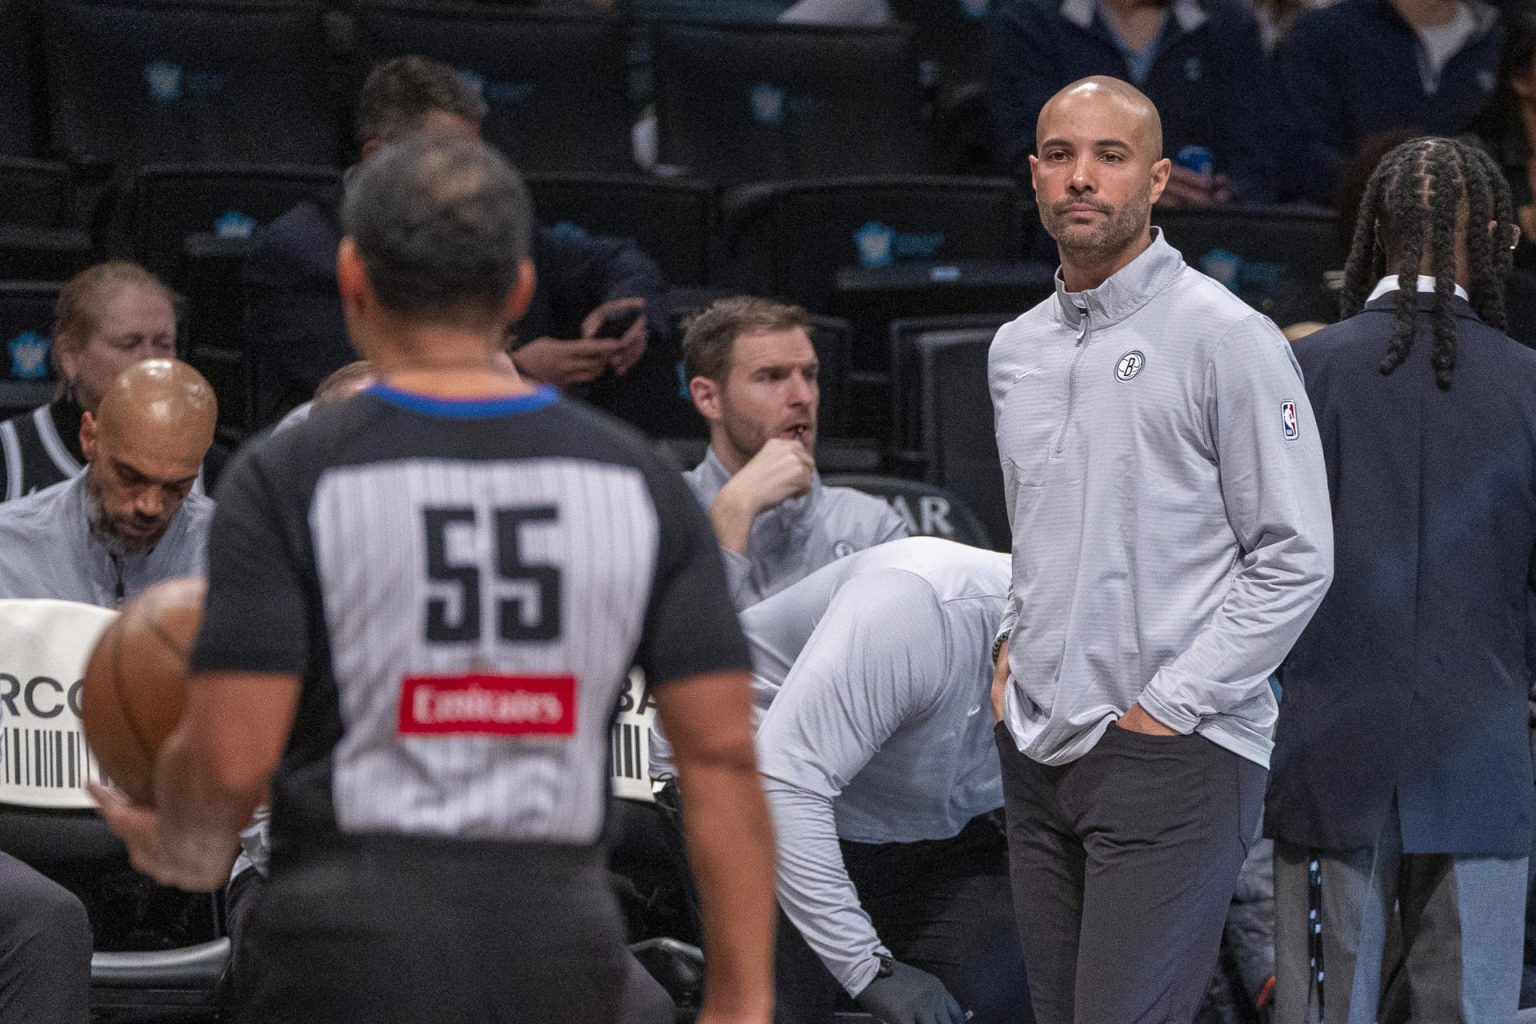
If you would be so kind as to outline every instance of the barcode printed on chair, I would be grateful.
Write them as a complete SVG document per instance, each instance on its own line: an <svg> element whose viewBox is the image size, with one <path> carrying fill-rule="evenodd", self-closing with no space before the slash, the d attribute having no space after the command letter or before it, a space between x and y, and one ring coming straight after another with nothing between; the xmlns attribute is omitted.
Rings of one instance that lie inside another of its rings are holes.
<svg viewBox="0 0 1536 1024"><path fill-rule="evenodd" d="M3 753L0 757L0 785L72 790L79 789L88 781L100 781L102 777L100 767L86 745L82 733L17 727L5 727Z"/></svg>
<svg viewBox="0 0 1536 1024"><path fill-rule="evenodd" d="M648 767L642 745L648 737L642 736L642 727L628 722L616 722L611 737L611 754L612 774L617 777L647 782Z"/></svg>

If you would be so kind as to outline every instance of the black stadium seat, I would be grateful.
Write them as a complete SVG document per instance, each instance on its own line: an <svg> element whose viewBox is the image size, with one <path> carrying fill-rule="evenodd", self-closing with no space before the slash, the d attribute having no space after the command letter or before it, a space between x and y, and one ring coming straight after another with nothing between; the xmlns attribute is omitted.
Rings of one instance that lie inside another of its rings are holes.
<svg viewBox="0 0 1536 1024"><path fill-rule="evenodd" d="M963 331L982 333L993 332L1013 318L1013 314L962 314L947 316L900 318L889 325L891 402L893 415L890 442L899 460L915 462L920 471L925 467L923 448L923 386L920 357L922 339L935 334Z"/></svg>
<svg viewBox="0 0 1536 1024"><path fill-rule="evenodd" d="M249 239L256 228L270 222L305 199L330 205L340 197L340 174L330 167L248 164L217 165L155 165L139 169L129 189L134 256L157 275L181 288L185 282L184 243L191 236L201 234L227 239Z"/></svg>
<svg viewBox="0 0 1536 1024"><path fill-rule="evenodd" d="M858 174L875 167L892 174L919 174L933 170L931 148L922 120L922 99L908 31L899 28L855 29L800 25L729 25L656 21L649 26L660 162L696 177L727 183Z"/></svg>
<svg viewBox="0 0 1536 1024"><path fill-rule="evenodd" d="M36 122L38 65L34 18L26 5L18 0L0 0L0 155L25 157L35 155L38 134Z"/></svg>
<svg viewBox="0 0 1536 1024"><path fill-rule="evenodd" d="M667 282L675 286L699 287L707 283L710 267L716 204L715 187L704 183L626 176L572 173L532 175L526 177L540 223L558 230L576 230L587 234L629 238L658 263Z"/></svg>
<svg viewBox="0 0 1536 1024"><path fill-rule="evenodd" d="M51 150L74 162L135 166L163 162L258 161L333 165L338 158L338 136L328 92L324 27L319 5L255 0L97 0L61 0L47 4L43 20L48 81Z"/></svg>
<svg viewBox="0 0 1536 1024"><path fill-rule="evenodd" d="M890 11L896 19L912 26L925 84L941 87L984 80L986 74L986 23L994 0L889 0Z"/></svg>
<svg viewBox="0 0 1536 1024"><path fill-rule="evenodd" d="M52 326L59 288L54 282L0 282L0 340L4 345L0 373L0 419L48 401L52 396L54 374L51 362Z"/></svg>
<svg viewBox="0 0 1536 1024"><path fill-rule="evenodd" d="M73 217L71 179L68 167L62 163L23 158L0 157L0 224L47 228L68 227Z"/></svg>
<svg viewBox="0 0 1536 1024"><path fill-rule="evenodd" d="M1166 230L1169 243L1179 250L1189 264L1222 282L1249 304L1282 326L1301 321L1333 322L1339 317L1338 298L1326 286L1325 273L1343 268L1345 256L1338 242L1334 212L1286 207L1155 207L1152 221Z"/></svg>
<svg viewBox="0 0 1536 1024"><path fill-rule="evenodd" d="M924 334L917 339L923 445L927 464L925 480L954 492L973 509L994 541L1005 546L1011 541L1011 527L1007 520L1001 471L993 427L993 413L986 374L987 356L995 331L987 328Z"/></svg>
<svg viewBox="0 0 1536 1024"><path fill-rule="evenodd" d="M634 115L629 94L627 23L617 17L548 15L461 4L416 5L368 3L359 6L357 18L360 73L365 74L378 61L412 53L449 63L478 84L490 110L483 126L483 137L506 153L523 172L588 171L614 174L633 169L630 130Z"/></svg>

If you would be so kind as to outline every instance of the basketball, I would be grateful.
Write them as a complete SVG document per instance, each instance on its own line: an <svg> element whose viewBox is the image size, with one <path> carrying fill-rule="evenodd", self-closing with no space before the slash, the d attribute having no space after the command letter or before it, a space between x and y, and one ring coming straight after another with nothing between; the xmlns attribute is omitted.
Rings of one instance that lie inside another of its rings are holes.
<svg viewBox="0 0 1536 1024"><path fill-rule="evenodd" d="M108 780L136 802L153 805L153 768L161 747L181 716L189 653L201 621L205 588L203 578L183 578L156 584L129 602L100 638L87 665L81 693L81 709L86 739Z"/></svg>

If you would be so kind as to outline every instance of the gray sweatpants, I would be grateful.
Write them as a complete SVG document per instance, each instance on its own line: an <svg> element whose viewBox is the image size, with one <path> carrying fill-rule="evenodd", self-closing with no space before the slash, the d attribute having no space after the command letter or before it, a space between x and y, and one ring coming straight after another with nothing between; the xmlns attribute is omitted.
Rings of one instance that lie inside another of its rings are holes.
<svg viewBox="0 0 1536 1024"><path fill-rule="evenodd" d="M92 934L85 910L78 898L14 858L0 852L0 1021L33 1024L84 1024L87 1018Z"/></svg>
<svg viewBox="0 0 1536 1024"><path fill-rule="evenodd" d="M1110 727L1092 751L1065 766L1042 766L1019 752L1001 724L997 735L1003 778L1014 905L1038 1024L1187 1024L1194 1016L1216 962L1223 923L1262 806L1266 770L1196 735L1157 737Z"/></svg>

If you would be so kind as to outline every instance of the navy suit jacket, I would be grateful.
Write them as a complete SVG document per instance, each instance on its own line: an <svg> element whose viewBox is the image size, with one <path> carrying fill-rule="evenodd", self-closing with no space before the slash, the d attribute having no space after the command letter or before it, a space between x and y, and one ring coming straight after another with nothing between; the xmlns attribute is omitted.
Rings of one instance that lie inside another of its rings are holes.
<svg viewBox="0 0 1536 1024"><path fill-rule="evenodd" d="M1483 323L1466 302L1456 299L1457 357L1450 389L1436 388L1432 363L1431 295L1420 294L1417 339L1405 363L1386 376L1378 370L1392 335L1394 294L1369 303L1363 313L1304 338L1295 347L1322 438L1334 515L1335 575L1330 591L1282 669L1282 698L1266 808L1267 834L1323 850L1373 847L1395 797L1398 803L1405 852L1524 856L1531 848L1532 773L1528 729L1533 580L1536 576L1536 354Z"/></svg>

